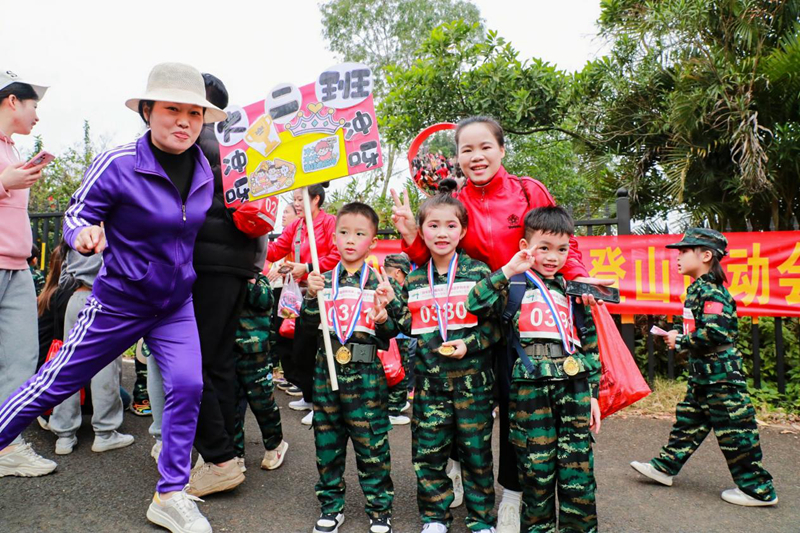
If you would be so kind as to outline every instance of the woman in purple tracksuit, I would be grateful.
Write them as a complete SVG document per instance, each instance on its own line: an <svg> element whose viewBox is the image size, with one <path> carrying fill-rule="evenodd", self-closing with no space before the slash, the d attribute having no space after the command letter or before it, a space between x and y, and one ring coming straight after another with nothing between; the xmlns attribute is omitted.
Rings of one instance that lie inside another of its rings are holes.
<svg viewBox="0 0 800 533"><path fill-rule="evenodd" d="M149 344L162 374L166 396L162 434L163 446L158 467L161 477L147 515L152 522L178 533L211 533L210 525L184 489L189 480L191 453L203 384L200 349L191 296L192 285L196 277L191 262L196 237L211 203L214 185L209 163L195 144L204 122L215 122L226 118L225 113L206 101L204 81L198 70L184 64L167 63L155 66L150 75L145 96L127 101L126 106L138 111L151 129L139 140L101 154L93 162L72 199L64 220L64 239L73 249L85 254L104 252L104 266L95 282L92 293L59 354L2 404L0 411L0 450L22 432L32 419L77 391L87 380L142 338Z"/></svg>

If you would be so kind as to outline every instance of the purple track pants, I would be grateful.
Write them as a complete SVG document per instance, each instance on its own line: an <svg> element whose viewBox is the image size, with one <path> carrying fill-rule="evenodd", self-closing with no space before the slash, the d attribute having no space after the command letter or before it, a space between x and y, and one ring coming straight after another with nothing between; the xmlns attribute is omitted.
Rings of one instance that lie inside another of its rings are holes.
<svg viewBox="0 0 800 533"><path fill-rule="evenodd" d="M191 298L176 309L161 316L144 318L127 316L104 308L94 297L90 297L58 354L6 400L0 408L0 450L10 444L29 424L34 418L76 392L98 372L143 337L151 348L162 375L166 399L163 417L162 441L163 446L158 465L160 477L156 490L161 493L182 490L188 482L191 468L191 455L203 386L201 354L196 323Z"/></svg>

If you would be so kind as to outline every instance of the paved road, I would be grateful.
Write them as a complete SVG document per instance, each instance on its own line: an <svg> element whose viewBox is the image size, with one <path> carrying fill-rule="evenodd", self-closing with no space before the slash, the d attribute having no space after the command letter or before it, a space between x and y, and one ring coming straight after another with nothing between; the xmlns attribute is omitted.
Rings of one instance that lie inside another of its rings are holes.
<svg viewBox="0 0 800 533"><path fill-rule="evenodd" d="M606 420L596 448L596 471L599 485L598 506L602 531L612 532L783 533L800 532L800 441L796 435L785 435L768 427L761 432L766 466L774 476L781 503L774 508L754 509L735 507L720 500L718 492L733 486L722 456L713 437L704 444L671 489L642 480L627 464L632 460L648 460L666 440L671 422L638 418ZM155 533L162 530L146 522L145 512L158 476L149 452L152 442L146 431L151 418L140 418L127 413L122 430L135 434L137 441L129 448L98 454L90 452L92 433L87 417L79 434L79 443L72 455L58 458L59 468L53 475L37 478L0 478L0 533L54 532ZM247 425L247 481L231 493L209 496L201 507L217 532L309 533L319 512L313 489L316 478L312 432L299 424L301 414L287 409L288 396L278 392L289 449L285 464L277 471L268 472L258 469L263 452L254 420L250 415ZM416 513L414 473L410 463L410 431L407 425L390 432L395 486L394 523L396 533L418 533L421 527ZM366 532L368 526L353 460L348 461L347 520L340 533ZM35 427L28 428L25 437L44 455L53 458L54 436ZM453 533L465 531L463 507L457 510ZM132 383L133 365L125 365L125 385Z"/></svg>

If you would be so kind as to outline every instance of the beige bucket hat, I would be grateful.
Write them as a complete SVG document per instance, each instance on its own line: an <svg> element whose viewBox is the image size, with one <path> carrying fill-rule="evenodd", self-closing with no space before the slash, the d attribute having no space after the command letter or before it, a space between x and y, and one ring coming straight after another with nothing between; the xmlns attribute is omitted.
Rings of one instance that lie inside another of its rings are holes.
<svg viewBox="0 0 800 533"><path fill-rule="evenodd" d="M201 73L190 65L179 63L162 63L155 66L151 71L148 80L145 94L141 96L127 100L125 106L138 113L139 101L146 100L179 103L197 105L205 108L204 122L209 123L217 122L227 119L227 114L223 111L206 100L205 84Z"/></svg>

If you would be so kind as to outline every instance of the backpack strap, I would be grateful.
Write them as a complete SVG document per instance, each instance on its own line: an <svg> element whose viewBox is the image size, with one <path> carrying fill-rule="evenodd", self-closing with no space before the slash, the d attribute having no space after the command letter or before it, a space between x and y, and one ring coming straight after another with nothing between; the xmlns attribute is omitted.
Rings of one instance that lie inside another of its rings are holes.
<svg viewBox="0 0 800 533"><path fill-rule="evenodd" d="M533 364L521 345L519 333L512 325L513 319L521 307L521 303L524 297L525 291L527 284L524 272L511 277L509 281L509 294L507 304L503 312L502 319L507 332L507 339L509 371L513 368L513 364L517 358L521 359L527 371L532 373L534 370Z"/></svg>

